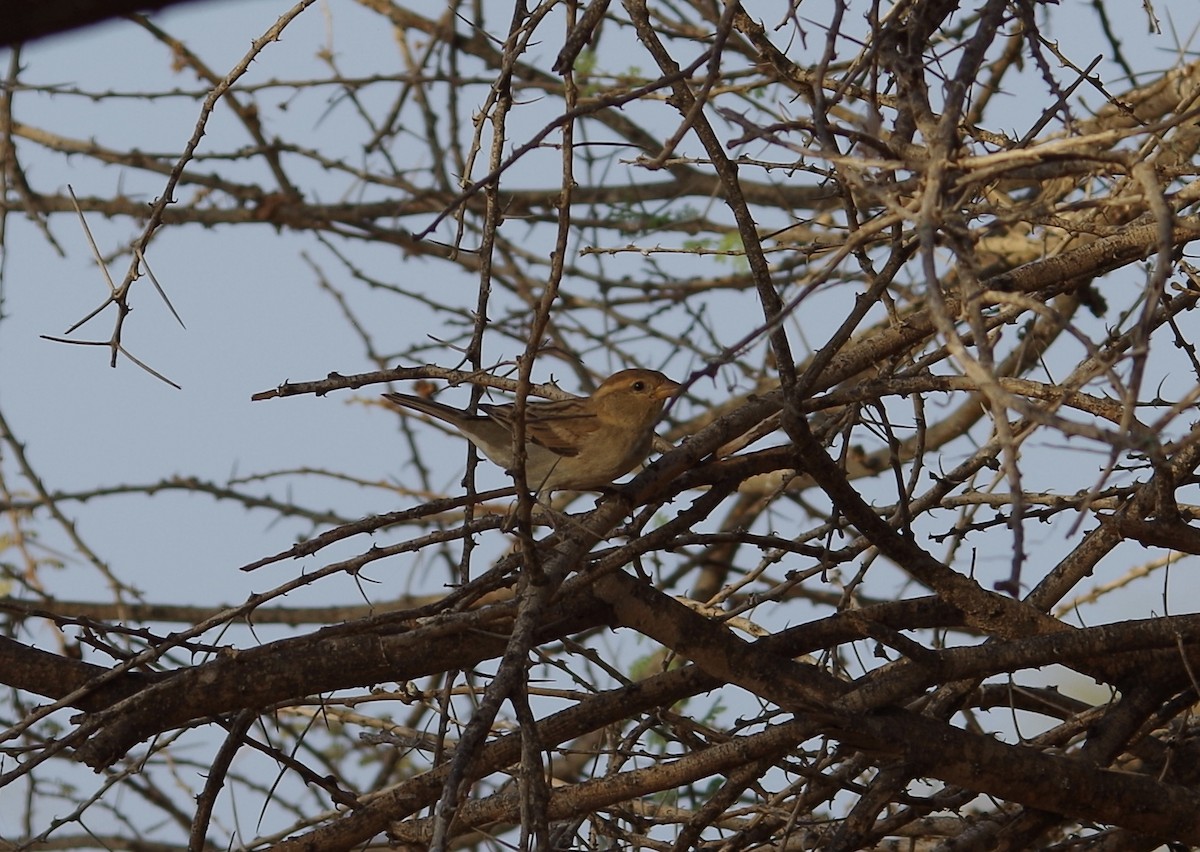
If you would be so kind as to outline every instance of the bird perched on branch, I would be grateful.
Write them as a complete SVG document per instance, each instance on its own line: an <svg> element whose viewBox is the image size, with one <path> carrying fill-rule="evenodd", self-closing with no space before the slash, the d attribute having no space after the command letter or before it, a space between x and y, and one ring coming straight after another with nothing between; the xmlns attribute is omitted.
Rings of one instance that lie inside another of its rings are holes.
<svg viewBox="0 0 1200 852"><path fill-rule="evenodd" d="M654 437L654 428L668 398L681 387L658 371L628 368L607 378L591 396L558 401L529 401L525 408L526 483L540 495L557 490L598 490L639 465L650 452ZM384 398L398 406L413 409L450 424L476 446L487 458L509 471L513 467L514 404L479 405L480 414L472 414L432 400L400 393L385 393Z"/></svg>

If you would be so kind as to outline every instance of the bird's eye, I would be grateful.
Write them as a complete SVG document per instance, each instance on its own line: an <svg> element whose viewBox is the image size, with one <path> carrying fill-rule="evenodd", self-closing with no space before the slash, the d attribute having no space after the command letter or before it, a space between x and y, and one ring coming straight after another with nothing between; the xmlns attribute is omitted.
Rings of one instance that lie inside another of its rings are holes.
<svg viewBox="0 0 1200 852"><path fill-rule="evenodd" d="M639 380L633 383L632 388L635 391L640 392L646 390L646 382Z"/></svg>

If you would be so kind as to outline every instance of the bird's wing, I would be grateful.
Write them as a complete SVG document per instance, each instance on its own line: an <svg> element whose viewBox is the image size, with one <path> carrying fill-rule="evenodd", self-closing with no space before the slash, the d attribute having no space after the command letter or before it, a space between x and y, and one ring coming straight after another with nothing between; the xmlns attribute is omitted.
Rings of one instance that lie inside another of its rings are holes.
<svg viewBox="0 0 1200 852"><path fill-rule="evenodd" d="M596 415L580 408L578 404L581 400L562 400L550 402L531 402L526 405L525 435L527 440L561 456L572 457L579 455L581 439L598 429L600 424ZM514 406L510 404L500 405L481 405L480 409L494 419L511 429L513 422Z"/></svg>

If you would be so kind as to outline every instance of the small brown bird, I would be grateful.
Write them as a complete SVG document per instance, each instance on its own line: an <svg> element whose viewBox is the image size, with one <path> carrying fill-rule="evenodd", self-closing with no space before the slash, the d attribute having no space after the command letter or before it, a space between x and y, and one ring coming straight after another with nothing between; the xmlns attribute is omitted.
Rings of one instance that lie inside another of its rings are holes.
<svg viewBox="0 0 1200 852"><path fill-rule="evenodd" d="M590 397L556 401L529 401L525 408L526 483L539 494L548 494L552 491L601 489L642 462L651 450L655 426L667 399L681 386L658 371L640 369L618 371L603 382ZM452 425L492 461L507 470L512 468L514 404L478 406L482 414L472 414L435 401L400 393L385 393L384 398L398 406L414 409Z"/></svg>

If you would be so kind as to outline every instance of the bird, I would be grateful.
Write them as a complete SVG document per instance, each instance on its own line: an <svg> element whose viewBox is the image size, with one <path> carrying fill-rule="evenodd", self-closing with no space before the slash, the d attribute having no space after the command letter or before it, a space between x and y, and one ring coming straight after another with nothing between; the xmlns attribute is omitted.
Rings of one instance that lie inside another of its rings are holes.
<svg viewBox="0 0 1200 852"><path fill-rule="evenodd" d="M605 490L614 480L635 468L650 454L655 434L654 429L667 400L682 387L660 372L646 369L625 369L610 376L602 382L591 396L554 401L529 401L525 407L525 481L540 496L561 490ZM453 426L493 462L511 472L513 466L514 404L482 404L477 415L433 400L401 393L386 393L382 396L395 406L416 410Z"/></svg>

